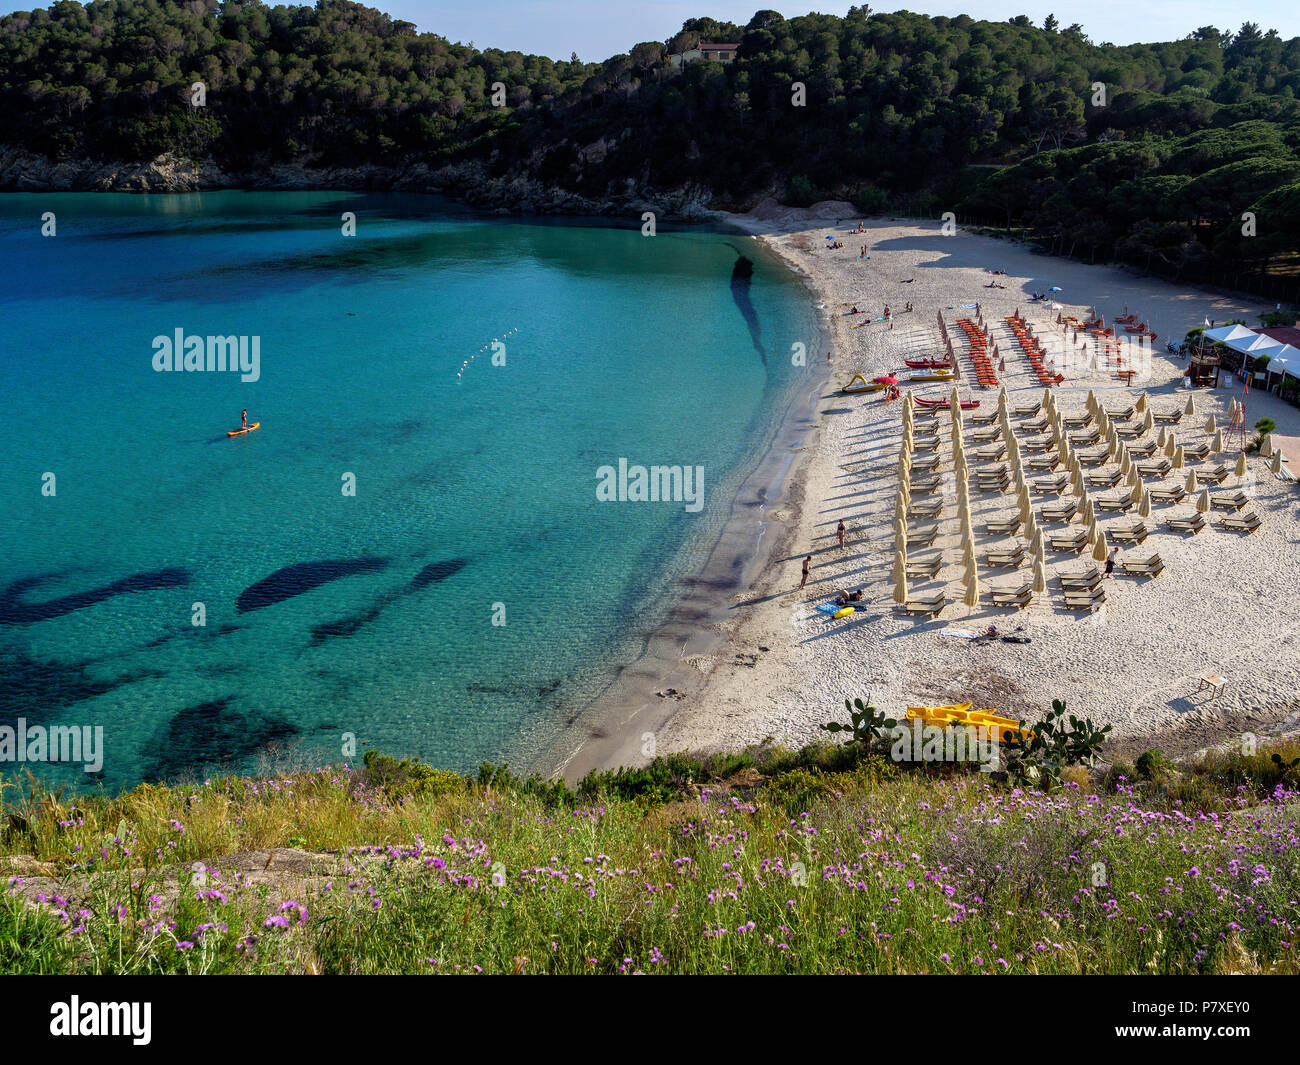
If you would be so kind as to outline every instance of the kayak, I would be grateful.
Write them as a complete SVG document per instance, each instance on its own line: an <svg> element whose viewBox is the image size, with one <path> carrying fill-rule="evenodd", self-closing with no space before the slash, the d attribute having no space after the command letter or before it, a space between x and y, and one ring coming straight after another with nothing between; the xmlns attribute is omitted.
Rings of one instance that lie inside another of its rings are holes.
<svg viewBox="0 0 1300 1065"><path fill-rule="evenodd" d="M260 427L260 422L254 422L245 429L227 432L228 437L234 437L254 431Z"/></svg>
<svg viewBox="0 0 1300 1065"><path fill-rule="evenodd" d="M906 366L913 369L933 369L950 368L950 364L945 360L926 358L924 359L905 359L904 361Z"/></svg>

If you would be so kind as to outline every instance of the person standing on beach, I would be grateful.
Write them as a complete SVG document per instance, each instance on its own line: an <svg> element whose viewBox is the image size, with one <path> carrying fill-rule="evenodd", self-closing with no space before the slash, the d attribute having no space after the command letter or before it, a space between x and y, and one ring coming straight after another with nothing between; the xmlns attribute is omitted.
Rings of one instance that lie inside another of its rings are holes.
<svg viewBox="0 0 1300 1065"><path fill-rule="evenodd" d="M845 541L846 533L846 527L842 519L838 522L837 535L840 549L844 549L846 545Z"/></svg>
<svg viewBox="0 0 1300 1065"><path fill-rule="evenodd" d="M811 555L804 557L802 565L802 573L801 582L799 588L803 590L809 575L811 560Z"/></svg>
<svg viewBox="0 0 1300 1065"><path fill-rule="evenodd" d="M1113 547L1110 552L1105 564L1105 577L1108 578L1112 576L1118 554L1120 549L1117 547Z"/></svg>

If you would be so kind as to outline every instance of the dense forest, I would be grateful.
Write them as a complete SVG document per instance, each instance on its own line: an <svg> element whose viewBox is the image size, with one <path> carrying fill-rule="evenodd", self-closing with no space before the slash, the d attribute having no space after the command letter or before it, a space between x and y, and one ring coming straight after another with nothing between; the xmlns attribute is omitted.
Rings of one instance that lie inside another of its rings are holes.
<svg viewBox="0 0 1300 1065"><path fill-rule="evenodd" d="M1189 278L1226 263L1261 274L1291 269L1300 241L1300 39L1285 40L1248 22L1234 33L1203 26L1179 41L1119 47L1090 41L1083 28L1019 17L1000 23L851 8L846 17L758 12L745 26L692 18L666 42L643 42L603 62L563 61L454 43L349 0L324 0L313 7L210 0L61 0L50 8L0 17L0 142L48 157L144 161L164 153L213 161L235 175L287 161L315 167L477 161L487 176L531 179L596 201L691 186L716 206L738 207L771 192L796 205L832 196L852 199L863 211L963 212L982 221L1043 233L1057 252L1125 260ZM735 61L672 62L702 39L738 42ZM1254 213L1257 236L1242 233L1245 212Z"/></svg>

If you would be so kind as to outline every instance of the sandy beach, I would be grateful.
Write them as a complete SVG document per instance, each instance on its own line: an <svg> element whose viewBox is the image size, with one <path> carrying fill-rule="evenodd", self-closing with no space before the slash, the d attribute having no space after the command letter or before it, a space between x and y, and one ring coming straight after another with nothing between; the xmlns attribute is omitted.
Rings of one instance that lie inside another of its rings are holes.
<svg viewBox="0 0 1300 1065"><path fill-rule="evenodd" d="M1225 743L1247 731L1260 735L1300 728L1300 522L1300 484L1272 476L1267 459L1251 455L1245 488L1263 527L1249 536L1220 529L1214 510L1200 535L1181 535L1164 527L1166 517L1191 515L1193 498L1152 508L1146 543L1122 550L1121 559L1160 553L1166 569L1154 580L1116 574L1104 582L1108 602L1092 614L1067 610L1057 577L1092 565L1090 554L1047 553L1048 588L1022 612L990 606L988 588L1021 586L1032 572L987 567L984 552L1016 539L986 535L985 523L1014 515L1016 493L971 493L982 598L978 607L964 606L956 510L945 506L931 551L943 559L934 581L911 581L913 596L945 589L951 602L937 619L907 617L890 599L901 403L839 392L856 371L868 377L904 369L904 358L943 355L937 315L945 316L961 365L961 395L995 409L997 389L980 390L955 323L977 303L1007 366L998 376L1013 404L1036 400L1044 390L1002 319L1018 309L1040 336L1066 344L1056 314L1086 318L1093 307L1111 324L1127 305L1160 334L1144 387L1128 387L1104 366L1070 369L1054 394L1064 415L1082 414L1090 388L1107 409L1124 408L1144 390L1155 413L1183 407L1191 393L1181 389L1184 361L1163 354L1166 338L1177 342L1195 324L1239 318L1255 325L1264 308L1099 266L1050 258L1009 242L914 222L870 220L861 235L850 204L826 203L802 211L769 204L731 219L807 277L833 337L832 383L819 404L816 431L806 442L770 520L780 529L780 551L731 598L730 614L708 650L682 647L677 694L641 716L654 732L656 749L711 750L770 740L790 746L827 738L818 725L841 716L844 697L866 697L900 717L908 705L971 702L1016 716L1036 717L1056 698L1114 728L1112 753L1140 750L1156 741L1173 754ZM1240 382L1226 377L1219 388L1194 390L1196 412L1170 429L1180 445L1208 444L1207 415L1226 427L1229 401L1244 398ZM1279 437L1300 435L1300 411L1258 390L1249 396L1247 423L1268 415L1277 422ZM853 616L836 622L814 608L841 588L862 588L864 598ZM942 633L990 626L1030 641L974 644ZM1187 463L1190 470L1234 465L1239 449L1229 440L1222 454ZM947 416L941 418L940 471L952 469ZM1061 311L1030 303L1028 296L1052 286ZM1106 530L1138 520L1132 513L1097 515ZM1216 698L1200 682L1210 672L1228 680ZM915 386L920 394L947 396L952 384ZM801 560L813 556L807 588L799 590ZM1184 481L1186 468L1163 478L1161 488ZM616 745L624 763L633 752L633 739ZM845 547L837 544L838 521L848 527ZM973 424L965 420L966 445L973 449ZM887 303L893 323L875 322ZM844 248L826 250L828 233ZM1060 499L1035 497L1035 509ZM869 315L843 317L855 305Z"/></svg>

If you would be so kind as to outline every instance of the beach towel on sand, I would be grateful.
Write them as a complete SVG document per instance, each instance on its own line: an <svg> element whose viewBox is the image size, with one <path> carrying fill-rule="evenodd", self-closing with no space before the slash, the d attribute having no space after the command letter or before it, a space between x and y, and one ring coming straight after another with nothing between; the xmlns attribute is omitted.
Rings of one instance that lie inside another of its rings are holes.
<svg viewBox="0 0 1300 1065"><path fill-rule="evenodd" d="M966 639L974 639L979 638L985 634L980 632L961 630L944 630L938 635Z"/></svg>

